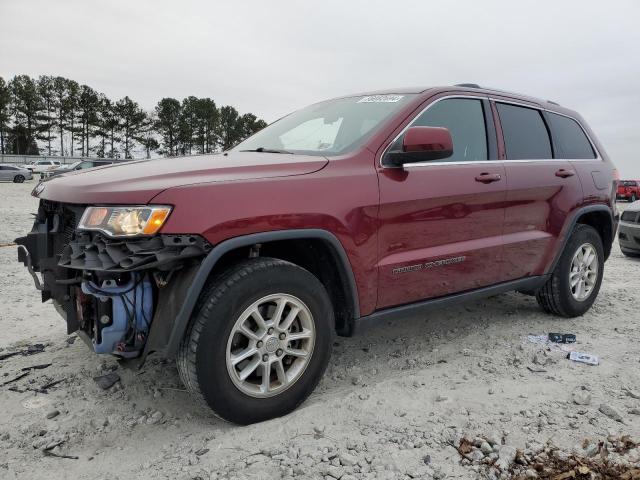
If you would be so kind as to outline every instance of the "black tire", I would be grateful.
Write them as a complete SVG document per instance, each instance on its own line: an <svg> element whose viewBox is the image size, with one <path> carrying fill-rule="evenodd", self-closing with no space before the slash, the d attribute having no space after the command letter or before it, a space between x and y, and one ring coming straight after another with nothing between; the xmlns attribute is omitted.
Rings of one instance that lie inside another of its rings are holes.
<svg viewBox="0 0 640 480"><path fill-rule="evenodd" d="M604 251L601 237L593 227L587 225L577 224L555 268L546 284L536 293L536 299L545 312L564 317L574 317L581 316L589 310L597 297L601 285L604 268ZM591 244L597 252L598 269L596 282L591 292L587 298L581 301L573 297L569 280L572 260L578 249L585 243Z"/></svg>
<svg viewBox="0 0 640 480"><path fill-rule="evenodd" d="M632 258L640 258L640 252L636 252L628 250L623 249L621 248L622 253L626 256Z"/></svg>
<svg viewBox="0 0 640 480"><path fill-rule="evenodd" d="M636 201L637 199L637 197L635 193L634 192L631 196L630 202L632 203Z"/></svg>
<svg viewBox="0 0 640 480"><path fill-rule="evenodd" d="M14 183L23 183L25 181L25 177L22 175L16 175L13 180Z"/></svg>
<svg viewBox="0 0 640 480"><path fill-rule="evenodd" d="M332 305L324 287L314 275L299 266L275 258L256 258L237 264L209 283L200 300L181 345L177 360L178 371L185 386L195 398L205 403L222 419L239 424L248 424L262 421L287 414L300 405L313 391L324 373L330 359L335 325ZM241 391L232 381L226 365L227 342L237 319L248 307L260 298L277 293L292 295L304 302L311 312L315 328L315 344L309 362L300 377L288 388L275 396L264 398L255 398Z"/></svg>

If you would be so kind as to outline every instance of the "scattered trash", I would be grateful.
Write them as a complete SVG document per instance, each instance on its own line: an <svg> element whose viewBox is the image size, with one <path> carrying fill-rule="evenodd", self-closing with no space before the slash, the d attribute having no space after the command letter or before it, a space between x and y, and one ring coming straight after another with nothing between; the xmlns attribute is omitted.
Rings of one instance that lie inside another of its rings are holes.
<svg viewBox="0 0 640 480"><path fill-rule="evenodd" d="M22 368L21 371L24 371L39 370L47 368L53 364L51 363L47 363L49 364L43 364L35 365L27 367Z"/></svg>
<svg viewBox="0 0 640 480"><path fill-rule="evenodd" d="M0 360L4 360L11 357L15 356L20 355L26 356L44 352L45 348L45 344L34 344L29 346L25 349L21 350L2 354L0 354Z"/></svg>
<svg viewBox="0 0 640 480"><path fill-rule="evenodd" d="M94 377L93 379L96 383L101 389L106 390L112 387L116 383L120 381L120 376L115 372L111 372L105 375Z"/></svg>
<svg viewBox="0 0 640 480"><path fill-rule="evenodd" d="M209 452L210 450L207 448L204 448L197 450L195 453L196 456L201 456Z"/></svg>
<svg viewBox="0 0 640 480"><path fill-rule="evenodd" d="M6 381L0 385L0 386L4 386L10 384L19 380L25 377L31 373L28 371L23 373L22 373L10 380Z"/></svg>
<svg viewBox="0 0 640 480"><path fill-rule="evenodd" d="M46 456L59 458L68 459L78 460L79 458L78 456L70 455L58 454L49 450L43 450L43 454Z"/></svg>
<svg viewBox="0 0 640 480"><path fill-rule="evenodd" d="M61 458L68 459L72 459L76 460L80 458L78 456L61 454L54 452L53 453L53 449L63 444L65 441L59 441L55 442L51 442L42 449L43 454L46 456Z"/></svg>
<svg viewBox="0 0 640 480"><path fill-rule="evenodd" d="M21 351L15 351L17 352L12 352L1 354L0 355L0 360L4 360L11 357L22 354L21 353Z"/></svg>
<svg viewBox="0 0 640 480"><path fill-rule="evenodd" d="M69 345L73 345L78 337L74 335L72 336L67 337L66 342Z"/></svg>
<svg viewBox="0 0 640 480"><path fill-rule="evenodd" d="M549 339L547 335L527 335L527 340L531 343L542 345L543 345L547 344Z"/></svg>
<svg viewBox="0 0 640 480"><path fill-rule="evenodd" d="M527 366L528 370L529 370L534 373L546 373L547 371L546 369L533 366Z"/></svg>
<svg viewBox="0 0 640 480"><path fill-rule="evenodd" d="M575 352L570 352L566 357L571 360L576 362L585 363L591 365L599 365L599 360L597 356L586 353L581 352L577 352L573 351Z"/></svg>
<svg viewBox="0 0 640 480"><path fill-rule="evenodd" d="M67 378L63 378L58 380L52 381L46 384L35 390L36 392L43 393L48 393L48 389L65 381L66 379Z"/></svg>
<svg viewBox="0 0 640 480"><path fill-rule="evenodd" d="M555 343L575 343L576 341L576 335L572 334L549 333L548 336L549 341Z"/></svg>

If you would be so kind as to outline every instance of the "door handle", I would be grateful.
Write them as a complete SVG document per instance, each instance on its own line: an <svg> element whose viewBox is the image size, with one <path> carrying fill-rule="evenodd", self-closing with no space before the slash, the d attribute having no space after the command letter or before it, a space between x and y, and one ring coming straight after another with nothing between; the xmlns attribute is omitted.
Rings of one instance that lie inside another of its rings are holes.
<svg viewBox="0 0 640 480"><path fill-rule="evenodd" d="M495 174L483 173L475 177L475 179L478 182L484 183L486 184L498 181L502 180L501 179L501 175L499 174Z"/></svg>
<svg viewBox="0 0 640 480"><path fill-rule="evenodd" d="M567 178L572 176L575 175L575 172L571 170L561 169L560 169L554 173L558 177L563 178Z"/></svg>

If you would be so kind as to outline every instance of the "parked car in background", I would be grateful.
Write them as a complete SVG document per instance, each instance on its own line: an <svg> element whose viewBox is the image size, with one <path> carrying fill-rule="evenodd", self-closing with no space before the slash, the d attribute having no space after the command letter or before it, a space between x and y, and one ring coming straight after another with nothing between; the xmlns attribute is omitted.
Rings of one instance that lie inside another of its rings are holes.
<svg viewBox="0 0 640 480"><path fill-rule="evenodd" d="M29 170L33 173L40 173L46 171L55 169L61 165L61 161L45 160L39 160L25 166L25 168Z"/></svg>
<svg viewBox="0 0 640 480"><path fill-rule="evenodd" d="M139 364L151 352L175 360L185 388L223 418L243 425L283 415L297 407L314 390L329 363L334 334L351 335L364 325L410 316L509 291L534 295L543 311L563 317L578 317L588 311L597 297L617 227L616 193L617 171L593 133L578 113L550 102L496 90L459 86L394 90L347 96L317 103L284 117L222 154L190 156L173 160L129 162L125 165L64 175L41 183L32 192L41 202L31 233L17 239L19 258L30 271L45 301L51 299L65 320L68 333L76 331L96 353L112 354Z"/></svg>
<svg viewBox="0 0 640 480"><path fill-rule="evenodd" d="M619 224L618 235L620 248L623 254L629 257L640 257L640 201L636 201L627 207L622 214Z"/></svg>
<svg viewBox="0 0 640 480"><path fill-rule="evenodd" d="M634 202L640 198L640 182L633 180L621 180L618 184L617 192L616 197L617 200L625 200L629 201Z"/></svg>
<svg viewBox="0 0 640 480"><path fill-rule="evenodd" d="M41 179L43 179L69 172L78 170L82 170L124 162L127 160L105 159L92 159L90 160L86 160L78 161L72 164L66 165L62 165L52 170L43 171L40 175Z"/></svg>
<svg viewBox="0 0 640 480"><path fill-rule="evenodd" d="M25 168L20 166L10 165L0 165L0 181L11 181L15 183L22 183L26 180L31 180L33 177L31 171Z"/></svg>

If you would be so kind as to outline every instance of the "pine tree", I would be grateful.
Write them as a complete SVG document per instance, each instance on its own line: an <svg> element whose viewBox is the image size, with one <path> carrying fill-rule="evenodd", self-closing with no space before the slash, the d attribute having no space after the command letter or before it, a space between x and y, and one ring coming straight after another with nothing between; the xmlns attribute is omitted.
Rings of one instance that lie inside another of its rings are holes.
<svg viewBox="0 0 640 480"><path fill-rule="evenodd" d="M60 143L60 147L59 156L65 156L64 145L64 131L66 127L68 113L67 109L68 103L68 83L65 78L58 76L53 79L52 90L55 101L54 105L56 110L55 121L55 125L57 129Z"/></svg>
<svg viewBox="0 0 640 480"><path fill-rule="evenodd" d="M231 148L242 138L239 119L239 114L236 109L230 106L223 106L220 110L220 119L218 133L219 143L223 151Z"/></svg>
<svg viewBox="0 0 640 480"><path fill-rule="evenodd" d="M100 98L98 93L90 87L83 85L80 88L78 98L78 126L77 130L81 147L81 156L90 156L90 140L93 133L91 128L96 126L98 122L98 111L100 103Z"/></svg>
<svg viewBox="0 0 640 480"><path fill-rule="evenodd" d="M181 111L181 105L179 101L173 98L162 98L155 107L156 120L155 127L161 139L162 149L162 153L168 156L175 156L177 153L177 143L179 134Z"/></svg>
<svg viewBox="0 0 640 480"><path fill-rule="evenodd" d="M101 121L101 129L104 133L109 145L109 150L107 151L103 144L103 156L111 158L119 158L119 154L115 147L116 147L116 142L120 142L120 128L119 117L113 104L109 99L105 98L102 103L100 111Z"/></svg>
<svg viewBox="0 0 640 480"><path fill-rule="evenodd" d="M3 154L8 153L9 149L7 143L6 144L9 131L9 127L11 106L11 93L9 87L1 76L0 79L0 153Z"/></svg>
<svg viewBox="0 0 640 480"><path fill-rule="evenodd" d="M157 119L154 113L147 113L146 118L142 126L140 134L136 139L145 149L147 159L151 158L151 152L158 150L160 146L156 138L155 126L157 122Z"/></svg>
<svg viewBox="0 0 640 480"><path fill-rule="evenodd" d="M239 120L239 130L240 140L243 140L248 137L267 126L266 122L257 118L253 113L249 113L242 115Z"/></svg>
<svg viewBox="0 0 640 480"><path fill-rule="evenodd" d="M67 127L70 134L70 155L74 157L74 150L75 136L77 132L76 121L79 99L80 88L78 82L71 80L67 80L67 90L68 94L66 100L67 121L68 121Z"/></svg>
<svg viewBox="0 0 640 480"><path fill-rule="evenodd" d="M53 89L54 81L53 77L44 75L39 77L37 82L38 92L42 102L43 108L43 112L41 117L43 124L43 130L45 134L47 145L47 155L52 156L52 140L56 137L51 134L55 124L56 96Z"/></svg>
<svg viewBox="0 0 640 480"><path fill-rule="evenodd" d="M215 148L217 142L216 135L219 119L219 113L215 103L211 98L202 98L197 100L196 105L196 123L195 142L198 146L199 153L211 153Z"/></svg>
<svg viewBox="0 0 640 480"><path fill-rule="evenodd" d="M118 118L121 132L125 158L132 158L131 151L135 142L141 135L146 118L146 114L137 103L133 101L127 96L117 102L115 108L115 112Z"/></svg>
<svg viewBox="0 0 640 480"><path fill-rule="evenodd" d="M192 150L197 129L198 119L198 99L192 95L183 100L181 108L181 113L179 125L179 140L181 145L180 150L183 155L192 154Z"/></svg>
<svg viewBox="0 0 640 480"><path fill-rule="evenodd" d="M27 154L36 155L40 153L37 145L37 141L40 137L42 102L38 92L36 82L27 75L18 75L13 78L9 85L11 91L13 103L14 129L14 152L20 154Z"/></svg>

